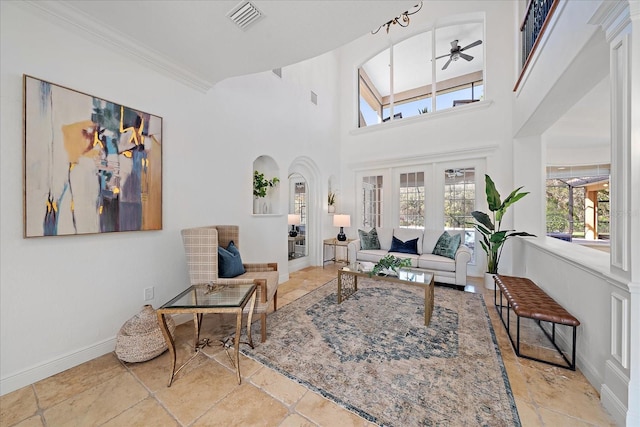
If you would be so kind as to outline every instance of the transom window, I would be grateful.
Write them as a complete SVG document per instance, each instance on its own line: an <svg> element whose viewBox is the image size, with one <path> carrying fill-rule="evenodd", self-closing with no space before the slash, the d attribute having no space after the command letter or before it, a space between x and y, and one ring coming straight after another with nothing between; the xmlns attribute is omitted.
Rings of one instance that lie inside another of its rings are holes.
<svg viewBox="0 0 640 427"><path fill-rule="evenodd" d="M363 64L358 70L359 84L359 127L425 114L475 102L484 98L484 47L483 42L484 26L482 20L435 28L408 38L382 51Z"/></svg>

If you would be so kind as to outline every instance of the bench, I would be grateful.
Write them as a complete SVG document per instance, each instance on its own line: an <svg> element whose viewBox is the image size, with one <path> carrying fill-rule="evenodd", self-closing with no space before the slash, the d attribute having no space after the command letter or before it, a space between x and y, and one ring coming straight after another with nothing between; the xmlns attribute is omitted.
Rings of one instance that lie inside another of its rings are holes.
<svg viewBox="0 0 640 427"><path fill-rule="evenodd" d="M545 363L556 366L576 370L576 332L580 322L532 281L526 278L500 275L495 275L494 280L496 285L494 293L494 304L505 327L512 345L517 356ZM565 361L567 366L520 353L520 318L529 318L535 320L538 325ZM556 325L564 325L573 328L573 340L571 362L555 342ZM517 337L515 343L511 334L509 314L512 310L517 317ZM551 334L541 325L543 321L552 324ZM506 323L503 314L503 308L507 309L507 318ZM506 300L507 305L503 305L503 295ZM498 292L500 296L498 303Z"/></svg>

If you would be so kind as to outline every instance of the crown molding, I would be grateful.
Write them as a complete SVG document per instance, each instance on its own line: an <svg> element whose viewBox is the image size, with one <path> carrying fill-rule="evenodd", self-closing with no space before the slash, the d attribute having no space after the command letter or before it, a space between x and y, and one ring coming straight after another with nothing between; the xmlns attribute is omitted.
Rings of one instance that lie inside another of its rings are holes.
<svg viewBox="0 0 640 427"><path fill-rule="evenodd" d="M35 13L52 23L59 26L63 23L69 23L64 28L74 32L83 37L89 37L99 44L126 55L135 61L187 86L200 92L205 93L213 87L215 83L180 66L153 49L138 43L133 43L125 37L119 35L117 31L105 25L91 25L93 18L86 14L75 9L66 1L47 1L27 0L14 3Z"/></svg>

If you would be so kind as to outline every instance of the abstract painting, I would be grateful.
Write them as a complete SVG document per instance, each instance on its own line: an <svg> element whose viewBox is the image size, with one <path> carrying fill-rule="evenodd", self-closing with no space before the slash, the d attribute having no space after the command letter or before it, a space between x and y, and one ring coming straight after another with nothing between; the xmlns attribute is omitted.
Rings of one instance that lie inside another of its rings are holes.
<svg viewBox="0 0 640 427"><path fill-rule="evenodd" d="M71 235L162 229L162 118L29 76L24 75L24 237Z"/></svg>

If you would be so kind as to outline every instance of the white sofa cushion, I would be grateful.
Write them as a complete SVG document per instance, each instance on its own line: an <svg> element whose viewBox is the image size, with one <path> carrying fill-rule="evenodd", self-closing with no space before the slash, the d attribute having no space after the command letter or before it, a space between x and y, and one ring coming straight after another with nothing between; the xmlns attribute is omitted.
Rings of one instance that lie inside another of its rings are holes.
<svg viewBox="0 0 640 427"><path fill-rule="evenodd" d="M376 263L383 257L387 255L388 251L380 249L381 250L359 250L357 253L357 261L366 261Z"/></svg>
<svg viewBox="0 0 640 427"><path fill-rule="evenodd" d="M429 254L425 254L427 253L421 255L418 261L418 267L429 270L443 271L447 271L454 272L456 268L455 260L445 257L437 255Z"/></svg>
<svg viewBox="0 0 640 427"><path fill-rule="evenodd" d="M377 228L378 237L380 244L380 249L388 252L391 247L393 232L393 228Z"/></svg>
<svg viewBox="0 0 640 427"><path fill-rule="evenodd" d="M418 229L398 228L393 228L393 236L400 240L404 242L414 239L418 238L417 247L418 254L423 253L423 230Z"/></svg>
<svg viewBox="0 0 640 427"><path fill-rule="evenodd" d="M432 254L434 248L440 236L443 232L443 230L425 230L424 233L423 244L422 249L424 254Z"/></svg>

